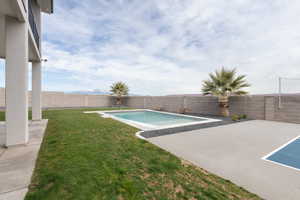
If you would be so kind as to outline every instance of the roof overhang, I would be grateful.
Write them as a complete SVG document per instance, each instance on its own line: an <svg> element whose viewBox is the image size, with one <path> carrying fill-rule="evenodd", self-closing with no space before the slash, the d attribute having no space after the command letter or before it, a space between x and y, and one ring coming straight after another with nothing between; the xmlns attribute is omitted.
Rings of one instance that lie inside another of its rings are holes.
<svg viewBox="0 0 300 200"><path fill-rule="evenodd" d="M53 6L54 8L53 4L53 0L38 0L38 2L41 8L42 12L50 14L52 14L54 9Z"/></svg>

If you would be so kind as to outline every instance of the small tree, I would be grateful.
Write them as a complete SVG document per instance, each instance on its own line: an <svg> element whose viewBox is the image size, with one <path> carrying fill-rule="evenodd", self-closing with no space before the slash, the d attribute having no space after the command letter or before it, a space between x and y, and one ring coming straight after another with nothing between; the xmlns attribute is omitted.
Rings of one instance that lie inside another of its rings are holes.
<svg viewBox="0 0 300 200"><path fill-rule="evenodd" d="M216 96L218 97L219 105L221 109L221 114L226 117L230 116L229 115L229 97L233 95L238 95L238 96L247 94L247 92L243 90L242 89L246 87L250 87L250 84L247 83L245 79L245 75L236 76L236 69L229 70L229 69L222 68L221 70L209 74L210 78L211 79L203 81L203 84L202 91L204 95L211 95Z"/></svg>
<svg viewBox="0 0 300 200"><path fill-rule="evenodd" d="M125 83L121 82L117 82L115 83L111 86L111 90L110 90L113 94L117 96L117 105L119 105L119 107L122 103L122 96L128 95L129 89L127 85Z"/></svg>

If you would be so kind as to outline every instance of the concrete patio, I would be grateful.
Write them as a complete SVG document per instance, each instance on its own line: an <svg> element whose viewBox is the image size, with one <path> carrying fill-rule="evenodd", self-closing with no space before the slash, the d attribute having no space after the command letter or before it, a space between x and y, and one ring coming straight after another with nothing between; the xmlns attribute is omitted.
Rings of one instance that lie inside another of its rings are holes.
<svg viewBox="0 0 300 200"><path fill-rule="evenodd" d="M175 134L150 138L146 140L180 157L193 163L198 166L229 180L260 196L265 199L276 200L300 200L300 173L298 171L269 162L261 159L261 158L300 134L300 124L294 124L256 120L239 123Z"/></svg>
<svg viewBox="0 0 300 200"><path fill-rule="evenodd" d="M29 143L26 145L21 145L13 147L8 148L8 149L0 147L0 200L20 200L24 199L30 183L32 174L34 169L37 157L43 137L47 124L48 120L41 120L43 121L29 122ZM5 124L6 123L2 122L0 124L0 140L4 140Z"/></svg>

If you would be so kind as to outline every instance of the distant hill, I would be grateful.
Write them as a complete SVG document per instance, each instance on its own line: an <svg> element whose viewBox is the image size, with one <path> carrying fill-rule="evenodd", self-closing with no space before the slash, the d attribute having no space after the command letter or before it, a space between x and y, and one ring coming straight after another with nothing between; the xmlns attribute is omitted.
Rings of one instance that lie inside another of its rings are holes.
<svg viewBox="0 0 300 200"><path fill-rule="evenodd" d="M88 91L88 90L86 91L77 91L65 92L71 94L75 94L90 95L109 95L112 93L104 91L96 90Z"/></svg>
<svg viewBox="0 0 300 200"><path fill-rule="evenodd" d="M84 91L84 90L82 91L75 91L67 92L65 93L71 94L75 94L90 95L111 95L112 93L110 92L98 90L94 90L90 91L88 90ZM139 96L141 95L133 94L129 94L129 96Z"/></svg>

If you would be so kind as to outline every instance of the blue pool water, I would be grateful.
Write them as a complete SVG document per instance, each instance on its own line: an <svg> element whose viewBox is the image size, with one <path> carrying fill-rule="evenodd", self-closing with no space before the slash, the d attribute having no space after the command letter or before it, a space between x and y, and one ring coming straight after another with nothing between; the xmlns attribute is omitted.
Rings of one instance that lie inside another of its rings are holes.
<svg viewBox="0 0 300 200"><path fill-rule="evenodd" d="M122 119L129 120L136 122L153 125L156 126L162 126L180 124L188 123L193 122L197 122L206 120L206 119L184 116L175 115L166 113L155 112L151 111L130 111L128 112L117 112L109 113L109 114Z"/></svg>
<svg viewBox="0 0 300 200"><path fill-rule="evenodd" d="M272 161L289 166L300 170L300 137L278 151L274 153L270 156L265 159Z"/></svg>

